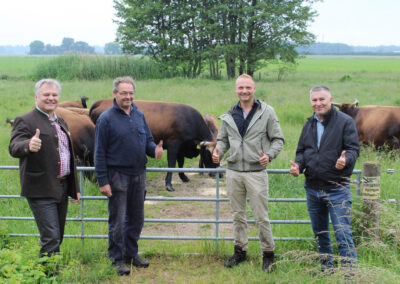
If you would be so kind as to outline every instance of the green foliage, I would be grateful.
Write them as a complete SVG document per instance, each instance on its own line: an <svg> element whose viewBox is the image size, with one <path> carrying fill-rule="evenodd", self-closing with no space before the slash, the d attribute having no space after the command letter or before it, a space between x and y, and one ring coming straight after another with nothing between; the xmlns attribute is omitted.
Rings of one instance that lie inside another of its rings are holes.
<svg viewBox="0 0 400 284"><path fill-rule="evenodd" d="M38 258L39 250L39 246L32 241L19 243L13 242L1 247L0 254L0 283L52 283L57 277L52 275L61 262L61 256L57 255L50 258L46 257Z"/></svg>
<svg viewBox="0 0 400 284"><path fill-rule="evenodd" d="M111 78L127 75L131 76L137 80L146 79L152 79L169 77L172 75L167 72L162 72L158 65L148 58L128 56L108 56L96 55L92 56L84 55L66 55L54 57L37 66L32 76L32 78L36 80L47 77L56 78L62 80L71 80L75 79L82 80L95 80Z"/></svg>
<svg viewBox="0 0 400 284"><path fill-rule="evenodd" d="M262 66L260 62L272 61L278 58L284 62L294 63L297 56L296 46L311 43L314 37L307 29L307 24L316 14L310 7L314 0L289 0L283 6L281 1L272 0L264 1L223 1L219 0L205 1L162 1L138 0L134 1L120 0L115 2L118 20L118 40L123 46L123 50L128 53L149 55L161 63L166 70L170 70L188 78L194 78L201 74L205 62L209 63L210 77L219 78L219 63L224 60L228 78L235 78L237 70L240 74L245 72L251 75Z"/></svg>

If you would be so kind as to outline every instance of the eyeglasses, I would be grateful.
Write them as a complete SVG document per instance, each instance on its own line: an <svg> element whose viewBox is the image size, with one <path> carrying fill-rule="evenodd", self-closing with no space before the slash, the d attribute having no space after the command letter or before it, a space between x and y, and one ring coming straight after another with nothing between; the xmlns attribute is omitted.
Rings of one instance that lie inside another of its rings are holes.
<svg viewBox="0 0 400 284"><path fill-rule="evenodd" d="M126 95L134 96L135 92L131 91L133 92L128 92L125 91L121 92L117 92L122 96L128 96Z"/></svg>

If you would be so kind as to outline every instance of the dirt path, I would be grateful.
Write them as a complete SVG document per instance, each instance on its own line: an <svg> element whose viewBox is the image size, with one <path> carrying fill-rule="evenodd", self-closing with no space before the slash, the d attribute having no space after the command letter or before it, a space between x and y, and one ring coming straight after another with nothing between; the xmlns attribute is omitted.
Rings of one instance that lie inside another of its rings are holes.
<svg viewBox="0 0 400 284"><path fill-rule="evenodd" d="M164 182L165 175L163 174L154 178L150 178L147 182L147 197L159 196L168 197L195 197L216 198L216 179L209 177L207 173L202 176L198 173L186 173L190 180L188 183L183 183L180 179L177 174L173 175L172 183L175 189L174 192L165 191ZM145 201L145 218L176 219L215 219L215 215L216 205L215 201L210 202L200 201ZM152 223L146 222L142 234L143 235L150 236L154 235L171 236L215 236L215 225L211 223ZM220 202L219 219L232 219L229 202ZM219 224L220 236L232 236L232 224ZM227 197L225 179L220 179L220 197Z"/></svg>

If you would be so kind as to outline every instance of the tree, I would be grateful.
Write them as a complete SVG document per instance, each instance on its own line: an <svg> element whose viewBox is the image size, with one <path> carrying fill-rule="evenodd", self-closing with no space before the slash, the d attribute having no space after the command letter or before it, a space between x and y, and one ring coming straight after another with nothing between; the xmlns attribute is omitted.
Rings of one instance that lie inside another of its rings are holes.
<svg viewBox="0 0 400 284"><path fill-rule="evenodd" d="M74 39L72 38L64 37L62 41L62 43L60 47L62 52L65 53L72 50L74 45Z"/></svg>
<svg viewBox="0 0 400 284"><path fill-rule="evenodd" d="M104 51L105 54L114 55L122 54L121 45L116 42L110 42L105 44Z"/></svg>
<svg viewBox="0 0 400 284"><path fill-rule="evenodd" d="M29 46L30 48L29 54L33 55L44 54L45 46L43 42L38 40L34 40L36 41L31 42Z"/></svg>
<svg viewBox="0 0 400 284"><path fill-rule="evenodd" d="M76 53L88 53L90 54L95 52L94 47L89 46L88 43L82 41L78 41L74 43L72 47L71 52Z"/></svg>
<svg viewBox="0 0 400 284"><path fill-rule="evenodd" d="M171 69L187 77L196 77L201 73L204 63L208 61L211 74L218 75L215 71L222 57L225 63L228 78L236 78L236 70L240 73L247 73L251 75L263 65L278 59L284 62L294 63L297 56L295 47L313 42L314 36L307 31L307 24L316 15L311 6L316 0L154 0L114 0L118 18L118 40L122 45L123 50L128 53L144 53L152 57L163 65L165 69Z"/></svg>

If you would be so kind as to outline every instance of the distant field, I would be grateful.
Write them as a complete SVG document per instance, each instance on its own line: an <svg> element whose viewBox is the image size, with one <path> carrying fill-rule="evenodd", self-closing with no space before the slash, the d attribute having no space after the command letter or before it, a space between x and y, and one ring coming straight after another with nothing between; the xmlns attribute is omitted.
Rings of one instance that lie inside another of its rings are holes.
<svg viewBox="0 0 400 284"><path fill-rule="evenodd" d="M10 57L6 56L0 56L0 79L2 75L7 75L11 77L18 78L29 76L33 71L36 66L41 63L50 58L50 56L44 57L46 56L14 56Z"/></svg>
<svg viewBox="0 0 400 284"><path fill-rule="evenodd" d="M345 56L311 56L299 60L298 72L337 72L360 73L372 72L375 73L393 73L400 72L400 57L387 57Z"/></svg>

